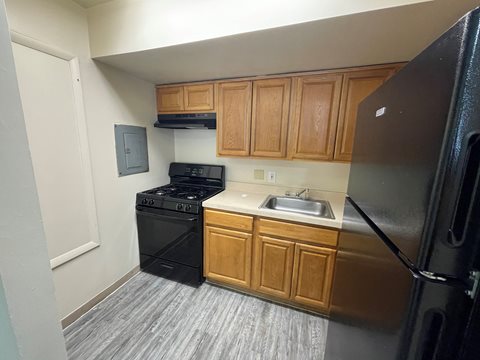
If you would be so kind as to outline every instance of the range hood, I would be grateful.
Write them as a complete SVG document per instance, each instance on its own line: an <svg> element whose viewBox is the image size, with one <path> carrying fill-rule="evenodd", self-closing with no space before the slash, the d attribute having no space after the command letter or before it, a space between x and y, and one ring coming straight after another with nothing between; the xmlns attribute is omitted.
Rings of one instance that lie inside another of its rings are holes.
<svg viewBox="0 0 480 360"><path fill-rule="evenodd" d="M154 126L159 128L180 129L216 129L216 113L192 113L190 114L159 114Z"/></svg>

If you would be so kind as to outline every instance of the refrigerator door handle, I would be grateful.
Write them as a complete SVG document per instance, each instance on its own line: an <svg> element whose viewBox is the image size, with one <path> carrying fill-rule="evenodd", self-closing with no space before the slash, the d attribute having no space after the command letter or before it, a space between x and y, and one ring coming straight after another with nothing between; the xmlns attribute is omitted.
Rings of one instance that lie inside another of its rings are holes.
<svg viewBox="0 0 480 360"><path fill-rule="evenodd" d="M467 148L465 156L463 170L457 186L456 184L457 192L456 200L449 232L449 237L448 241L450 245L458 247L463 245L467 231L467 226L471 217L472 203L476 197L480 180L480 133L469 133L466 138Z"/></svg>
<svg viewBox="0 0 480 360"><path fill-rule="evenodd" d="M444 274L431 272L417 268L413 262L398 248L395 244L368 216L349 196L346 196L347 201L351 204L363 219L393 254L408 270L416 279L431 283L441 284L462 289L469 296L473 298L479 287L480 277L480 271L471 271L468 279L464 279Z"/></svg>

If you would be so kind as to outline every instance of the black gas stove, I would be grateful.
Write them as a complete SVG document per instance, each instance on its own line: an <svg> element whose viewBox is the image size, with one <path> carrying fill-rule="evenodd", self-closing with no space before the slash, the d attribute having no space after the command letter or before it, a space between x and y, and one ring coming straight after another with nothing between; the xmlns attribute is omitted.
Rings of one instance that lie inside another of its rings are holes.
<svg viewBox="0 0 480 360"><path fill-rule="evenodd" d="M202 201L222 191L225 187L225 171L224 166L212 165L205 165L178 163L171 163L169 173L171 180L170 184L154 188L137 194L136 206L141 206L169 210L194 214L199 214Z"/></svg>
<svg viewBox="0 0 480 360"><path fill-rule="evenodd" d="M138 231L140 255L140 266L142 270L148 272L187 284L197 285L203 283L203 220L202 201L222 191L225 187L225 166L178 163L171 163L169 168L170 184L158 187L138 193L136 199L137 227Z"/></svg>

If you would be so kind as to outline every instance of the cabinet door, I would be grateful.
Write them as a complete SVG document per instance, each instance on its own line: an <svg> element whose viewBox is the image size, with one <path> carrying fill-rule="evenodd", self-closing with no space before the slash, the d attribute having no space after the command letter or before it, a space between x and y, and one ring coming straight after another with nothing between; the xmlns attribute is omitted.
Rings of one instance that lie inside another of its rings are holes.
<svg viewBox="0 0 480 360"><path fill-rule="evenodd" d="M291 78L281 78L279 79L253 81L252 129L251 149L250 154L254 156L275 157L279 158L286 157L287 136L290 100L290 94Z"/></svg>
<svg viewBox="0 0 480 360"><path fill-rule="evenodd" d="M335 148L335 160L346 161L351 161L355 131L358 104L382 85L387 78L394 74L395 68L390 69L385 69L371 70L348 73L344 75L340 109Z"/></svg>
<svg viewBox="0 0 480 360"><path fill-rule="evenodd" d="M244 82L222 83L218 85L217 138L217 151L218 155L224 155L245 156L249 155L250 141L251 115L252 82Z"/></svg>
<svg viewBox="0 0 480 360"><path fill-rule="evenodd" d="M183 111L184 109L183 86L179 86L177 87L173 87L157 88L157 108L158 112L172 112Z"/></svg>
<svg viewBox="0 0 480 360"><path fill-rule="evenodd" d="M203 84L201 85L189 85L184 87L184 97L185 111L210 111L214 109L214 89L213 84Z"/></svg>
<svg viewBox="0 0 480 360"><path fill-rule="evenodd" d="M325 160L332 160L334 151L335 138L339 107L342 81L342 74L327 74L329 75L311 76L300 77L295 79L295 93L294 109L290 134L289 145L290 150L289 157L296 159Z"/></svg>
<svg viewBox="0 0 480 360"><path fill-rule="evenodd" d="M260 235L255 238L255 251L254 282L254 289L261 292L278 297L288 299L290 295L293 265L294 243L290 241L280 240Z"/></svg>
<svg viewBox="0 0 480 360"><path fill-rule="evenodd" d="M205 245L204 258L205 276L213 280L217 280L225 283L248 288L250 287L251 265L252 235L247 233L206 226L205 229Z"/></svg>
<svg viewBox="0 0 480 360"><path fill-rule="evenodd" d="M294 264L291 299L299 303L327 312L329 307L336 250L302 244L295 244Z"/></svg>

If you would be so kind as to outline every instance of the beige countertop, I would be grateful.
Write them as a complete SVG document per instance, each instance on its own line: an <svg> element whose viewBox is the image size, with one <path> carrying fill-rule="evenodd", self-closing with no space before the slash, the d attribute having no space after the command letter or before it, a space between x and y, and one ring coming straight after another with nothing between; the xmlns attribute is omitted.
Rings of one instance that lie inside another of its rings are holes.
<svg viewBox="0 0 480 360"><path fill-rule="evenodd" d="M335 219L328 219L282 211L266 209L260 209L260 207L268 195L284 195L286 191L299 191L299 188L250 184L246 183L227 182L226 189L222 192L203 202L203 207L213 209L223 210L291 221L311 224L335 228L341 228L345 197L345 193L330 192L310 189L309 194L309 198L319 200L326 200L330 203Z"/></svg>

